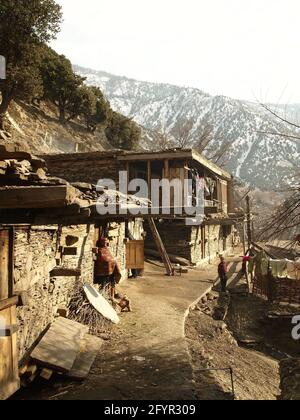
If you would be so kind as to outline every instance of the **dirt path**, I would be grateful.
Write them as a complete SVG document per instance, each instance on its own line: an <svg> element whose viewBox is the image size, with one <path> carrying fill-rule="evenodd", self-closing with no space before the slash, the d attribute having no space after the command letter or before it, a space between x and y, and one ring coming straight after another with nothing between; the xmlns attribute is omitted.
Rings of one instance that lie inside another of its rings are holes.
<svg viewBox="0 0 300 420"><path fill-rule="evenodd" d="M133 312L122 314L121 322L114 332L110 341L106 342L104 347L98 358L88 379L83 385L73 389L65 398L70 399L110 399L114 400L123 399L128 400L171 399L178 400L195 398L195 387L192 381L193 377L186 341L184 335L184 321L189 307L210 288L215 279L215 268L209 272L191 270L188 275L172 278L166 277L162 268L149 264L145 278L136 280L128 280L119 288L128 295L132 302Z"/></svg>
<svg viewBox="0 0 300 420"><path fill-rule="evenodd" d="M216 269L214 265L204 270L190 270L188 274L171 278L164 275L164 270L161 266L148 263L145 278L136 280L129 280L120 285L120 290L128 295L132 301L133 312L121 314L121 323L114 328L109 340L105 342L103 347L97 358L92 370L87 380L81 384L71 384L62 380L43 385L38 382L32 387L20 393L17 398L26 399L62 399L131 400L168 399L179 400L196 398L195 387L188 349L185 337L185 321L190 307L211 288L216 279Z"/></svg>
<svg viewBox="0 0 300 420"><path fill-rule="evenodd" d="M193 379L193 372L185 334L185 322L191 306L195 306L199 299L209 291L216 280L216 264L212 265L205 269L191 269L188 274L171 278L164 275L164 270L161 266L153 264L147 264L145 278L126 281L118 288L129 296L132 303L133 312L121 314L121 323L115 327L108 341L106 341L98 356L91 372L87 380L81 384L71 384L64 381L49 383L42 389L38 382L33 388L26 390L26 394L20 394L18 398L31 399L46 399L121 400L190 400L196 398L196 385ZM236 275L237 264L232 264L231 275Z"/></svg>

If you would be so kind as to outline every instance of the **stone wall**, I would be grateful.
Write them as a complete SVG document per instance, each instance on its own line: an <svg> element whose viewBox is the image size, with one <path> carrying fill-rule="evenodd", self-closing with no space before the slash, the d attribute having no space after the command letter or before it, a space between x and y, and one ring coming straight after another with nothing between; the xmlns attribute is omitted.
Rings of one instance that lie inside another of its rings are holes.
<svg viewBox="0 0 300 420"><path fill-rule="evenodd" d="M164 220L161 224L156 220L156 225L163 242L168 253L185 258L185 259L190 260L191 258L191 251L190 247L191 239L191 227L187 227L183 221L179 220ZM145 228L147 233L146 237L145 248L157 250L156 245L154 241L152 233L147 222L145 222Z"/></svg>
<svg viewBox="0 0 300 420"><path fill-rule="evenodd" d="M25 357L48 326L55 319L59 308L67 308L76 283L79 280L84 282L93 283L94 269L94 256L92 250L95 246L96 238L94 226L83 225L64 227L52 226L20 228L15 228L14 249L14 293L25 292L26 298L25 305L18 307L18 318L19 326L18 339L19 355L20 361ZM124 241L125 237L125 223L109 223L108 236L110 240L110 248L113 256L117 258L122 271L123 279L127 277L125 247ZM71 269L81 269L81 277L53 277L50 272L59 265ZM77 249L76 255L64 255L65 247Z"/></svg>
<svg viewBox="0 0 300 420"><path fill-rule="evenodd" d="M116 157L112 154L95 152L88 154L77 154L49 156L41 156L46 160L48 171L51 176L59 177L71 182L82 182L94 184L96 185L100 179L106 178L114 180L118 187L119 172L123 166L114 158Z"/></svg>
<svg viewBox="0 0 300 420"><path fill-rule="evenodd" d="M110 222L108 229L108 237L110 244L110 250L112 254L117 260L122 272L122 281L128 277L128 273L126 269L126 256L125 233L125 223L116 223Z"/></svg>
<svg viewBox="0 0 300 420"><path fill-rule="evenodd" d="M225 255L232 252L233 230L233 225L225 229L219 225L214 225L206 226L203 228L195 226L187 226L183 220L170 220L157 223L158 229L165 246L168 253L185 258L194 265L200 265L209 262L221 253ZM155 249L155 245L149 226L147 229L146 248ZM205 258L203 258L202 241L202 229L205 229Z"/></svg>
<svg viewBox="0 0 300 420"><path fill-rule="evenodd" d="M74 277L51 277L51 271L59 264L67 268L81 268L82 280L89 282L93 282L93 259L92 248L94 244L94 228L85 226L65 227L61 229L57 227L45 226L46 227L16 228L15 232L14 251L14 293L26 292L26 300L23 306L18 307L18 317L19 327L18 338L19 356L20 360L27 354L46 328L56 318L58 309L67 307L78 278ZM77 248L77 256L63 256L60 252L60 246L66 246L66 239L72 237L76 242L73 246Z"/></svg>

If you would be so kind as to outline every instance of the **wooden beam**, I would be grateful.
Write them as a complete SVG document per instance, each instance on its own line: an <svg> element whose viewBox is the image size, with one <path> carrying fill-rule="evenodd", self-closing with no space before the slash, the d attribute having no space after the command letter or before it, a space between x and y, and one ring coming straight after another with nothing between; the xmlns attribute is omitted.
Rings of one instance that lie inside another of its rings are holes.
<svg viewBox="0 0 300 420"><path fill-rule="evenodd" d="M169 152L149 153L131 154L122 156L118 156L117 159L119 161L131 161L129 162L136 161L149 161L147 160L156 161L158 160L161 161L165 159L173 160L177 159L192 158L192 152L191 150L189 151Z"/></svg>
<svg viewBox="0 0 300 420"><path fill-rule="evenodd" d="M16 333L17 333L19 329L18 325L15 324L15 325L8 326L1 329L1 325L0 328L0 337L11 337Z"/></svg>
<svg viewBox="0 0 300 420"><path fill-rule="evenodd" d="M61 185L57 186L40 186L0 187L0 208L5 209L31 209L52 208L63 207L73 202L76 196L76 191L73 187L65 185Z"/></svg>
<svg viewBox="0 0 300 420"><path fill-rule="evenodd" d="M76 247L61 247L61 251L62 255L67 256L77 256L78 252L78 248Z"/></svg>
<svg viewBox="0 0 300 420"><path fill-rule="evenodd" d="M81 275L81 269L70 269L62 267L55 267L50 273L50 277L80 277Z"/></svg>
<svg viewBox="0 0 300 420"><path fill-rule="evenodd" d="M170 177L170 168L169 161L170 160L166 159L164 161L164 175L168 180Z"/></svg>
<svg viewBox="0 0 300 420"><path fill-rule="evenodd" d="M202 165L204 167L208 169L215 174L227 180L231 180L232 178L231 174L224 170L212 162L210 161L202 155L194 150L192 152L192 159L196 161Z"/></svg>
<svg viewBox="0 0 300 420"><path fill-rule="evenodd" d="M151 192L152 176L152 167L151 162L152 161L148 160L147 165L147 172L148 186L149 191L148 193L148 197L150 201L151 199Z"/></svg>
<svg viewBox="0 0 300 420"><path fill-rule="evenodd" d="M0 311L4 310L17 305L19 299L18 296L14 296L14 297L8 299L2 300L0 302Z"/></svg>
<svg viewBox="0 0 300 420"><path fill-rule="evenodd" d="M0 300L4 300L10 298L9 287L9 264L10 248L9 239L10 241L9 229L0 230Z"/></svg>

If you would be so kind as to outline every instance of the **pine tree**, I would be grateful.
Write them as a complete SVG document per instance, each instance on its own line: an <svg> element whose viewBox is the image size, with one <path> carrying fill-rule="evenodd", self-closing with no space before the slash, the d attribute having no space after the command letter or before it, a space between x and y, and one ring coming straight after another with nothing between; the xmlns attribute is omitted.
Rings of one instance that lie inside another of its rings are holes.
<svg viewBox="0 0 300 420"><path fill-rule="evenodd" d="M59 30L62 16L61 7L53 0L1 0L0 5L0 55L5 57L7 65L7 78L0 82L1 101L0 106L0 128L3 128L5 115L12 100L15 99L26 99L42 94L42 81L39 74L38 65L39 58L38 53L38 46L51 40L55 37Z"/></svg>
<svg viewBox="0 0 300 420"><path fill-rule="evenodd" d="M60 55L50 48L45 46L44 45L43 50L40 71L43 82L44 90L44 98L49 100L58 107L59 119L61 123L65 123L67 119L74 119L78 114L76 107L80 100L80 93L79 88L81 88L85 79L74 73L71 62L64 55Z"/></svg>
<svg viewBox="0 0 300 420"><path fill-rule="evenodd" d="M106 135L112 146L119 149L128 150L135 150L138 148L141 136L141 129L133 120L116 113L113 113L113 116L108 127L107 126Z"/></svg>

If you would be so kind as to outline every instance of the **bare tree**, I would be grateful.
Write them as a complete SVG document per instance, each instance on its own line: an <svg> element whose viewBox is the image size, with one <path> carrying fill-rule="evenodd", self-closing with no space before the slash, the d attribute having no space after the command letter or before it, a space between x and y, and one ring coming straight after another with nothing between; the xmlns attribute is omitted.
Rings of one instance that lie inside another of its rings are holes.
<svg viewBox="0 0 300 420"><path fill-rule="evenodd" d="M208 124L202 128L196 148L196 150L203 154L205 154L207 158L216 164L222 167L226 166L228 162L230 152L232 149L232 142L228 141L225 141L225 136L220 135L216 136L212 125Z"/></svg>
<svg viewBox="0 0 300 420"><path fill-rule="evenodd" d="M279 239L286 235L290 238L290 242L293 243L299 241L300 243L300 188L292 188L290 191L290 196L284 201L282 205L278 207L273 215L266 221L265 226L260 233L260 237L262 240Z"/></svg>
<svg viewBox="0 0 300 420"><path fill-rule="evenodd" d="M292 247L297 241L300 245L300 186L295 186L289 189L289 197L276 210L266 222L264 228L261 232L261 238L266 239L281 239L284 235L289 237ZM261 103L262 107L279 121L283 123L288 127L294 130L300 130L300 126L297 124L289 120L287 116L283 117L279 112L275 111L265 104ZM300 141L300 134L298 137L297 133L279 132L261 132L261 134L267 134L289 139L298 142ZM300 172L295 175L300 177Z"/></svg>
<svg viewBox="0 0 300 420"><path fill-rule="evenodd" d="M194 120L192 119L187 119L189 120L181 121L183 120L178 120L171 132L171 133L175 140L175 146L178 147L182 149L186 149L192 147L194 144L194 139L192 135L191 134L192 129L194 125Z"/></svg>
<svg viewBox="0 0 300 420"><path fill-rule="evenodd" d="M300 130L300 125L296 124L297 123L292 122L286 117L281 116L277 111L275 111L269 106L263 103L259 103L263 108L277 119L282 122L286 124L290 127L294 129ZM291 139L296 141L300 141L300 135L286 133L274 132L267 132L259 131L260 134L265 134L286 138Z"/></svg>
<svg viewBox="0 0 300 420"><path fill-rule="evenodd" d="M196 148L200 153L203 153L208 150L207 149L214 139L214 135L213 128L210 124L206 124L200 133L199 139Z"/></svg>
<svg viewBox="0 0 300 420"><path fill-rule="evenodd" d="M165 127L161 126L160 130L156 133L155 137L156 149L162 151L170 149L175 146L174 141L174 140L170 134L167 131Z"/></svg>

